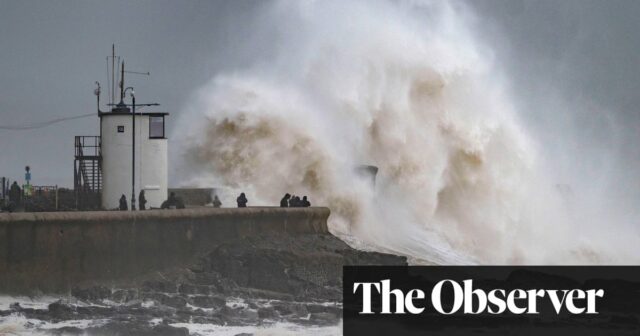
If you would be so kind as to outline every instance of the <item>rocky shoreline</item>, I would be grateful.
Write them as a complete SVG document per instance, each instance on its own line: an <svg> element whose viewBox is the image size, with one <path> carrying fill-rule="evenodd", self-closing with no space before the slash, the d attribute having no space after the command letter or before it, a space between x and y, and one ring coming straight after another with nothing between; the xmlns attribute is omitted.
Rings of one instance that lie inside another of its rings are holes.
<svg viewBox="0 0 640 336"><path fill-rule="evenodd" d="M228 241L213 247L192 264L185 267L149 275L135 283L113 287L99 285L73 289L69 295L41 309L23 307L18 303L11 304L9 309L0 311L0 317L19 315L29 319L54 323L82 320L101 321L84 327L66 326L39 331L55 335L190 335L187 324L202 324L226 326L262 326L277 323L293 323L305 326L321 326L338 325L342 315L342 265L406 265L406 258L386 254L357 251L330 234L270 235L249 237Z"/></svg>

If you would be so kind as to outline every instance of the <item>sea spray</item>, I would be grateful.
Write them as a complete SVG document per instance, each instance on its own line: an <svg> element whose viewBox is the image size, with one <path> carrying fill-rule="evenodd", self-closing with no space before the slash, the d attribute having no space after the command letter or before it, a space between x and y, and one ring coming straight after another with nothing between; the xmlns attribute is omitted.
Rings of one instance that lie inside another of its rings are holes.
<svg viewBox="0 0 640 336"><path fill-rule="evenodd" d="M183 184L224 187L248 193L249 205L276 205L285 192L309 196L313 204L331 207L330 230L355 245L412 256L418 262L455 263L574 263L621 262L614 253L597 250L574 236L579 224L573 221L566 199L540 164L541 149L518 119L514 104L505 93L489 49L474 39L466 23L473 17L459 2L313 1L278 1L267 4L256 20L258 38L273 41L263 55L257 53L253 66L219 73L195 95L195 99L182 111L173 152ZM363 164L380 167L376 186L361 178L355 168Z"/></svg>

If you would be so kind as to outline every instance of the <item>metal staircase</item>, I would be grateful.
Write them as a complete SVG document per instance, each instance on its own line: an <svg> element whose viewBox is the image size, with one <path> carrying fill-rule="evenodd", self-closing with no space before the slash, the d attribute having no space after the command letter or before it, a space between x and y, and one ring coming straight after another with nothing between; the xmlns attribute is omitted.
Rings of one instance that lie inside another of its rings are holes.
<svg viewBox="0 0 640 336"><path fill-rule="evenodd" d="M101 165L102 161L101 152L101 140L100 136L75 136L74 182L74 188L76 199L76 207L83 210L92 209L98 209L100 206L100 198L102 187L102 172Z"/></svg>

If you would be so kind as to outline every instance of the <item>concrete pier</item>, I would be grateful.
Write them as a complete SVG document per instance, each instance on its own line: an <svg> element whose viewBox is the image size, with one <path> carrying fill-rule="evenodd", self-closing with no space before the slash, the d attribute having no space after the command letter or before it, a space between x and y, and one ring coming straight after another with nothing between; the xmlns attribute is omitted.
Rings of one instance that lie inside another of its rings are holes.
<svg viewBox="0 0 640 336"><path fill-rule="evenodd" d="M327 222L330 212L328 208L255 208L240 209L224 208L220 209L206 208L175 210L157 210L133 212L104 211L94 212L69 212L0 214L0 294L29 294L38 291L46 293L64 293L74 287L97 284L112 285L131 282L144 275L186 265L226 240L275 232L292 235L303 234L328 234Z"/></svg>

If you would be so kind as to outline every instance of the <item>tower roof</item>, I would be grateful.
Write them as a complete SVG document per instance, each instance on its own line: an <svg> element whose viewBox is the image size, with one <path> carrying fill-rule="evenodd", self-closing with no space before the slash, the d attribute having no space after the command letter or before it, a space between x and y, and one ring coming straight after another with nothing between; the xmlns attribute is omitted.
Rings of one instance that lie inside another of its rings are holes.
<svg viewBox="0 0 640 336"><path fill-rule="evenodd" d="M110 112L101 112L99 113L99 117L111 116L120 116L127 115L131 116L131 111L127 108L123 110L118 110L117 112L115 108ZM170 114L167 112L136 112L136 116L167 116Z"/></svg>
<svg viewBox="0 0 640 336"><path fill-rule="evenodd" d="M130 108L128 108L126 104L125 105L123 101L121 101L114 107L113 107L111 112L113 113L120 114L130 114L131 112Z"/></svg>

